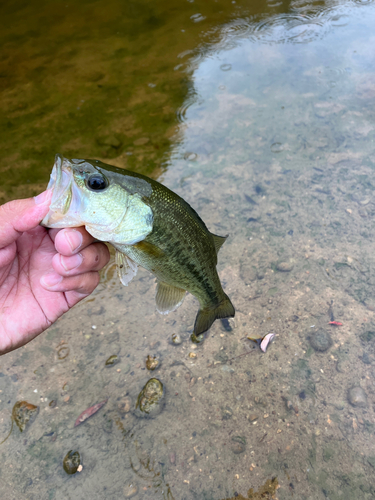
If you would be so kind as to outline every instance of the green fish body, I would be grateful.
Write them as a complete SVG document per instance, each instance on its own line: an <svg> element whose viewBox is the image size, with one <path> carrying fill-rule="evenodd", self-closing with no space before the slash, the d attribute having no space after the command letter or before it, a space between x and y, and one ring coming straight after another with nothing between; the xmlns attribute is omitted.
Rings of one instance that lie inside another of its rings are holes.
<svg viewBox="0 0 375 500"><path fill-rule="evenodd" d="M218 250L226 238L211 234L198 214L179 196L158 182L140 174L107 165L97 160L69 160L57 155L48 188L54 189L49 212L42 222L45 227L57 228L85 226L87 231L99 240L112 244L116 250L116 262L121 282L126 286L136 274L138 264L153 273L157 279L156 308L163 315L175 310L182 303L187 290L199 300L200 308L195 321L194 332L196 336L208 330L216 318L234 317L235 311L230 300L223 290L216 270Z"/></svg>

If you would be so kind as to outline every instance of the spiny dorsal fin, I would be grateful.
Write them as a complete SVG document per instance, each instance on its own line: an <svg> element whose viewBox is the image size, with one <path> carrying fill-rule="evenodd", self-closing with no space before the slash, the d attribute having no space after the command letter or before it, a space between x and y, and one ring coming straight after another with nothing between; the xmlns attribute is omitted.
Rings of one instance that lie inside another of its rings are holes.
<svg viewBox="0 0 375 500"><path fill-rule="evenodd" d="M216 252L217 255L221 247L225 241L227 239L228 235L223 237L221 236L216 235L212 233L211 234L213 238Z"/></svg>
<svg viewBox="0 0 375 500"><path fill-rule="evenodd" d="M121 283L126 286L130 283L133 278L137 273L138 265L126 255L117 250L116 252L115 259L117 266L118 273Z"/></svg>
<svg viewBox="0 0 375 500"><path fill-rule="evenodd" d="M184 299L186 292L185 290L176 287L168 284L164 282L159 282L157 286L156 301L156 305L157 311L161 314L167 314L172 311L176 310L182 303Z"/></svg>

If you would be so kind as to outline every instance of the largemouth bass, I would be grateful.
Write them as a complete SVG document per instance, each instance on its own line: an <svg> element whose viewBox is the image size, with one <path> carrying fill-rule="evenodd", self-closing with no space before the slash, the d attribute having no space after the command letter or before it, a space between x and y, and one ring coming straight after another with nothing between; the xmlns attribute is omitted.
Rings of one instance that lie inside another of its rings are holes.
<svg viewBox="0 0 375 500"><path fill-rule="evenodd" d="M216 270L218 250L227 238L211 234L198 214L179 196L158 182L140 174L105 164L97 160L67 159L57 154L48 187L54 190L48 214L41 223L48 228L84 227L93 237L114 246L116 250L116 262L120 281L127 286L137 272L139 264L157 277L156 306L159 313L166 314L176 309L182 304L187 290L199 300L200 308L195 321L194 332L196 336L208 330L216 319L235 316L235 310L230 300L223 290Z"/></svg>

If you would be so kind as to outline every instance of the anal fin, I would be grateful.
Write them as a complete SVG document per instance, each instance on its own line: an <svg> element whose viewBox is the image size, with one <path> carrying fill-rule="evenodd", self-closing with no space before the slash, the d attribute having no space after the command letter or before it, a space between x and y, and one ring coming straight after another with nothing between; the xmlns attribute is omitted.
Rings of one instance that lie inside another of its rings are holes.
<svg viewBox="0 0 375 500"><path fill-rule="evenodd" d="M127 256L117 250L115 257L115 261L117 265L118 275L122 284L126 286L128 285L137 273L138 267L136 263Z"/></svg>
<svg viewBox="0 0 375 500"><path fill-rule="evenodd" d="M185 290L176 287L168 284L164 282L158 282L156 296L156 307L157 311L161 314L167 314L177 309L182 303L184 299L186 292Z"/></svg>

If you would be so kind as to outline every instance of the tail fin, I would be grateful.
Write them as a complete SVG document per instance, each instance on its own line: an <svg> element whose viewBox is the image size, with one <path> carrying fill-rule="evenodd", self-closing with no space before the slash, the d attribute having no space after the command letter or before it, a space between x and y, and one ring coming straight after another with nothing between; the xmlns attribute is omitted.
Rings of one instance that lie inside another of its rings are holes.
<svg viewBox="0 0 375 500"><path fill-rule="evenodd" d="M197 336L207 331L211 326L216 319L231 317L235 317L235 310L228 296L226 294L224 298L215 308L207 307L199 310L195 321L194 330L194 334Z"/></svg>

